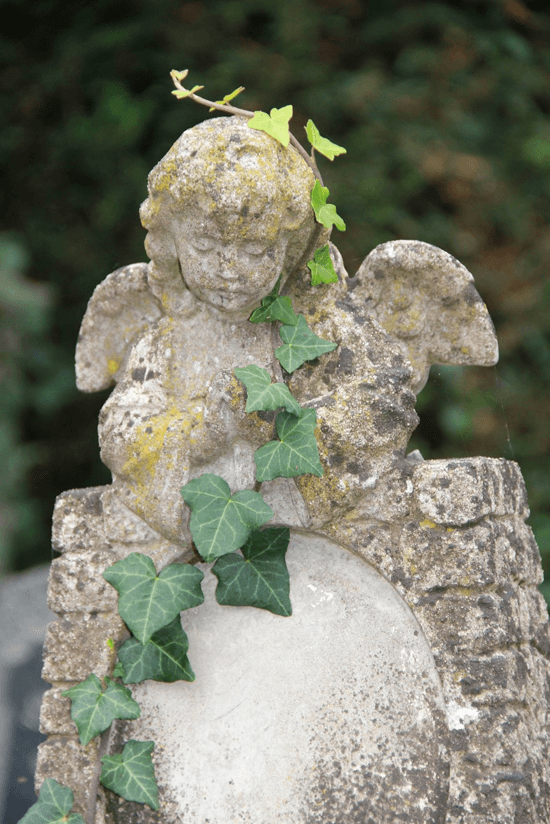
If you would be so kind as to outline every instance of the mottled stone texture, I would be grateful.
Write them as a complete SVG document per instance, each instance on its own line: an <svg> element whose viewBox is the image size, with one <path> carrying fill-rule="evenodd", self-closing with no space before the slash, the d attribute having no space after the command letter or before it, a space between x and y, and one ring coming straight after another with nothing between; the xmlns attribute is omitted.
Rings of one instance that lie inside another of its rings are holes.
<svg viewBox="0 0 550 824"><path fill-rule="evenodd" d="M225 477L232 490L255 488L254 450L275 437L274 414L245 413L246 394L233 369L255 363L265 368L275 381L285 380L301 404L317 410L317 436L324 475L269 481L259 485L278 522L323 537L360 556L386 578L414 614L429 643L442 686L448 720L437 741L438 752L450 750L450 779L429 822L458 824L544 824L550 820L549 770L550 638L546 609L537 589L542 577L539 553L526 520L527 500L519 467L510 461L481 458L425 462L417 452L406 456L407 443L417 421L414 403L433 363L494 364L498 355L492 322L467 270L450 255L426 243L393 240L374 249L351 279L336 248L330 245L339 283L312 288L305 262L329 239L309 208L314 173L292 147L286 149L239 118L214 118L184 133L149 176L149 195L141 211L150 263L131 264L109 275L95 290L83 320L76 358L78 387L89 392L115 386L100 415L99 437L103 462L113 471L112 485L61 494L54 513L53 546L61 554L52 565L48 603L60 616L48 629L43 676L54 685L43 703L42 728L50 737L39 749L37 787L48 776L70 785L89 824L188 820L182 810L162 808L157 815L137 804L124 804L98 786L100 752L120 750L122 726L81 748L62 691L93 671L101 677L109 673L115 660L108 639L118 644L128 633L117 614L114 593L101 576L106 566L134 551L148 554L159 569L176 559L196 561L188 527L189 513L179 492L182 485L208 471ZM337 349L287 376L272 354L279 342L275 324L250 324L246 318L281 277L280 286L316 334L337 342ZM333 824L346 812L348 821L373 822L367 802L355 808L353 781L347 795L340 781L338 796L325 794L335 760L328 746L319 775L319 808L306 820ZM402 805L396 804L396 821L420 821L426 800L417 794L413 804L403 789ZM381 778L374 773L367 777L379 791ZM350 692L350 712L357 710Z"/></svg>
<svg viewBox="0 0 550 824"><path fill-rule="evenodd" d="M543 580L540 559L531 529L523 522L527 514L525 489L517 464L499 459L476 458L415 463L409 472L412 486L407 515L381 529L379 524L360 521L332 530L335 537L361 546L361 555L383 571L407 600L428 638L441 677L446 700L452 760L447 822L480 824L490 822L547 822L550 815L550 776L548 725L550 632L545 604L536 587Z"/></svg>

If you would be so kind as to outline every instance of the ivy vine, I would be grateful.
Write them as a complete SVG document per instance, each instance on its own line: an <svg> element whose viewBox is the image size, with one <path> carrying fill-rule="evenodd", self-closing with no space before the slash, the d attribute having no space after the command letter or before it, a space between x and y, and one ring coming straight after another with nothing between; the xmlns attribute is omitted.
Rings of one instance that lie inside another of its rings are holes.
<svg viewBox="0 0 550 824"><path fill-rule="evenodd" d="M83 746L108 729L114 719L139 719L141 710L125 684L138 684L147 679L167 682L195 680L188 656L188 642L179 614L204 602L201 571L191 564L172 563L157 574L153 561L146 554L132 553L104 570L104 578L118 591L118 612L133 636L120 646L112 676L102 680L94 674L62 693L71 699L71 714ZM285 558L291 534L287 527L264 527L274 514L259 492L244 490L232 494L226 480L208 472L183 486L181 494L191 510L190 531L198 552L217 578L216 599L220 605L251 606L287 617L292 613L289 576ZM247 390L246 412L280 410L276 417L277 438L255 450L256 481L310 474L323 475L315 433L317 418L314 408L302 408L284 383L272 383L268 371L255 364L233 370ZM347 151L323 137L310 119L305 130L312 149L309 154L288 129L293 110L291 105L265 112L252 112L232 106L231 101L244 90L242 86L215 102L196 95L203 87L184 88L182 82L189 72L171 71L177 99L189 98L210 109L249 118L248 127L265 132L286 147L291 143L313 171L316 179L310 197L316 221L325 228L346 228L334 205L327 202L329 190L325 187L315 159L316 151L330 160ZM311 332L303 315L294 313L290 298L279 294L281 278L250 316L250 323L279 323L280 346L274 350L276 358L288 374L338 346ZM101 784L126 799L158 808L158 792L151 755L155 743L129 740L121 753L102 757ZM80 815L72 812L73 792L52 779L45 780L37 800L18 824L86 824ZM327 244L317 249L309 263L312 286L338 281Z"/></svg>

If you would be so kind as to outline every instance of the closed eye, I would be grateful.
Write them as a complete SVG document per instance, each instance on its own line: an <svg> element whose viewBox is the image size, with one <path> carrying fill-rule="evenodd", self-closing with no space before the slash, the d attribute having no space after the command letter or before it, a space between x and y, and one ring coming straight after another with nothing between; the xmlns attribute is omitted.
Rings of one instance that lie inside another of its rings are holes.
<svg viewBox="0 0 550 824"><path fill-rule="evenodd" d="M197 237L191 239L190 237L189 241L192 246L198 251L208 251L212 250L216 246L218 242L216 238L206 235Z"/></svg>
<svg viewBox="0 0 550 824"><path fill-rule="evenodd" d="M258 256L264 253L266 248L265 245L259 242L254 242L250 241L252 242L245 243L242 248L245 253L252 256Z"/></svg>

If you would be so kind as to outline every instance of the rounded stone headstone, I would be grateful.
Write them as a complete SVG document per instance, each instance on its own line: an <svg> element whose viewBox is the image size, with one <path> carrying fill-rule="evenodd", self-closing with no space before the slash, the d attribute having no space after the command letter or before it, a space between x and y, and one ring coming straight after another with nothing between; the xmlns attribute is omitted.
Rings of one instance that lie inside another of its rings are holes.
<svg viewBox="0 0 550 824"><path fill-rule="evenodd" d="M429 646L412 612L391 585L366 562L331 541L311 534L293 534L287 557L291 583L292 617L286 618L252 608L218 606L214 594L216 579L207 572L204 583L206 603L181 615L190 643L189 656L197 681L168 684L148 681L132 689L143 711L140 720L125 725L124 737L157 742L153 755L160 794L162 824L317 824L364 824L444 822L448 773L442 691ZM142 806L139 821L158 820ZM126 821L120 806L117 820Z"/></svg>

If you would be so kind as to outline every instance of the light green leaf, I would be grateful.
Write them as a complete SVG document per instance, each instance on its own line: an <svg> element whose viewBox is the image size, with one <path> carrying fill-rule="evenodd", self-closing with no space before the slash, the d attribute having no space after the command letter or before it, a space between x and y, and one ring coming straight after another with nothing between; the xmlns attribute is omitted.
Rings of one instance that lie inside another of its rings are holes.
<svg viewBox="0 0 550 824"><path fill-rule="evenodd" d="M328 244L316 250L313 260L310 260L307 265L311 272L311 281L312 285L318 285L322 283L331 283L338 282L338 277L333 265Z"/></svg>
<svg viewBox="0 0 550 824"><path fill-rule="evenodd" d="M122 680L126 683L140 683L146 679L164 682L173 682L178 680L195 681L195 676L187 659L188 643L187 635L182 629L180 617L178 614L171 623L154 633L149 641L144 645L133 638L127 640L120 648L118 654L123 667Z"/></svg>
<svg viewBox="0 0 550 824"><path fill-rule="evenodd" d="M276 420L277 431L280 441L272 441L258 449L255 453L255 460L257 468L257 481L271 480L277 477L294 477L298 475L309 473L319 476L323 476L323 471L320 461L317 443L314 432L316 425L316 413L314 409L304 409L301 419L285 411L278 413Z"/></svg>
<svg viewBox="0 0 550 824"><path fill-rule="evenodd" d="M317 179L311 193L311 204L315 213L317 221L327 228L330 228L333 224L341 231L345 231L346 227L345 223L336 211L336 207L332 204L327 204L326 202L329 192L328 188L322 186Z"/></svg>
<svg viewBox="0 0 550 824"><path fill-rule="evenodd" d="M288 105L280 109L273 108L268 116L265 112L259 111L255 112L253 117L248 122L248 127L263 131L275 138L285 147L289 145L290 136L288 124L293 114L293 109L292 105Z"/></svg>
<svg viewBox="0 0 550 824"><path fill-rule="evenodd" d="M180 71L176 70L171 70L170 75L173 79L177 80L180 82L186 78L189 72L189 70L184 70Z"/></svg>
<svg viewBox="0 0 550 824"><path fill-rule="evenodd" d="M74 800L73 792L68 788L61 785L55 779L49 778L44 781L37 802L31 807L19 822L19 824L85 824L84 820L80 814L70 813Z"/></svg>
<svg viewBox="0 0 550 824"><path fill-rule="evenodd" d="M296 325L297 321L297 316L293 310L290 297L286 296L272 296L270 295L262 299L261 306L254 310L249 319L253 323L268 322L279 321L288 325Z"/></svg>
<svg viewBox="0 0 550 824"><path fill-rule="evenodd" d="M247 388L247 396L246 413L261 410L273 410L282 407L300 418L302 409L285 384L281 383L272 384L268 371L254 364L243 368L234 368L235 375Z"/></svg>
<svg viewBox="0 0 550 824"><path fill-rule="evenodd" d="M232 100L243 91L245 87L240 86L229 94L224 96L223 100L217 100L216 103L220 105L228 105L230 102ZM209 108L209 112L215 111L215 107Z"/></svg>
<svg viewBox="0 0 550 824"><path fill-rule="evenodd" d="M220 605L252 606L270 611L278 615L289 616L292 612L289 594L289 576L285 560L285 554L289 544L290 534L289 528L268 528L262 531L254 530L241 549L242 555L232 553L219 558L211 570L219 578L215 596Z"/></svg>
<svg viewBox="0 0 550 824"><path fill-rule="evenodd" d="M100 777L100 781L107 789L111 790L127 800L142 803L146 803L154 810L158 810L158 789L156 784L151 754L154 747L154 742L142 742L130 739L125 746L122 753L100 758L103 764Z"/></svg>
<svg viewBox="0 0 550 824"><path fill-rule="evenodd" d="M201 556L207 561L212 561L241 547L247 539L251 531L265 523L273 517L273 510L265 503L260 494L249 490L240 491L231 496L228 484L219 476L206 472L200 478L192 480L182 488L181 493L185 501L191 508L190 528L194 542Z"/></svg>
<svg viewBox="0 0 550 824"><path fill-rule="evenodd" d="M335 349L337 344L323 339L313 333L309 328L303 315L299 315L297 326L284 325L280 327L279 334L284 343L275 350L275 355L285 370L290 373L294 371L306 361L312 360L321 355Z"/></svg>
<svg viewBox="0 0 550 824"><path fill-rule="evenodd" d="M321 136L319 131L312 120L308 120L306 127L305 127L308 139L315 150L319 152L332 161L334 157L348 152L346 149L333 143L329 140Z"/></svg>
<svg viewBox="0 0 550 824"><path fill-rule="evenodd" d="M70 697L72 701L71 710L71 716L76 725L79 732L81 745L85 745L94 737L107 729L115 718L124 719L135 719L140 717L140 707L132 698L130 690L106 677L107 689L103 693L101 681L95 674L91 674L86 680L63 692L62 695Z"/></svg>
<svg viewBox="0 0 550 824"><path fill-rule="evenodd" d="M204 86L196 85L190 90L183 90L177 89L170 92L179 99L185 98L191 95L204 88Z"/></svg>
<svg viewBox="0 0 550 824"><path fill-rule="evenodd" d="M138 553L130 553L127 557L107 568L103 574L104 578L116 588L119 593L118 612L133 634L144 645L156 631L171 622L181 611L199 605L205 599L199 584L204 576L202 572L189 564L172 564L161 571L157 578L154 563L148 556Z"/></svg>

